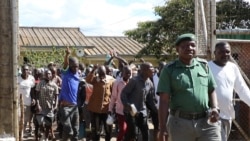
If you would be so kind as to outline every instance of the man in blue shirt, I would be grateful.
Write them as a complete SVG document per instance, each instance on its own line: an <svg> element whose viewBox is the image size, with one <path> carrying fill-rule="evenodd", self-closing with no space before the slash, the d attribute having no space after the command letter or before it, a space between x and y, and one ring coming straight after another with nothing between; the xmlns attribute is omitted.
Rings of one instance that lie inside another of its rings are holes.
<svg viewBox="0 0 250 141"><path fill-rule="evenodd" d="M60 108L60 116L61 122L63 126L63 141L66 140L76 141L78 140L79 120L79 115L77 103L77 94L79 82L79 75L78 71L79 67L79 63L78 59L73 57L69 57L71 52L69 48L68 46L65 52L64 63L62 73L62 84L61 91L59 96Z"/></svg>

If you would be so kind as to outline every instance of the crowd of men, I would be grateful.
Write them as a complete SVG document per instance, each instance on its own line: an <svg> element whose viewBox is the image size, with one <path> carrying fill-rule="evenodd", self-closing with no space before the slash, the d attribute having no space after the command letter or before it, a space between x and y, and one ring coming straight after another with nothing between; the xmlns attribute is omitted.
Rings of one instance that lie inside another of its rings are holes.
<svg viewBox="0 0 250 141"><path fill-rule="evenodd" d="M175 44L178 54L178 58L170 63L160 62L158 66L154 67L151 62L145 62L142 58L140 63L129 62L120 56L115 52L102 64L90 65L86 66L74 57L70 56L71 50L66 47L62 69L54 64L50 62L46 69L34 69L30 74L30 67L26 64L22 65L21 73L18 79L18 88L20 95L24 102L24 127L30 132L32 132L31 122L33 122L35 127L35 140L39 140L42 138L55 140L54 130L52 126L53 122L57 122L57 128L60 138L65 141L76 141L82 138L88 140L99 141L101 135L104 131L105 141L111 141L114 124L116 129L117 141L133 141L138 139L139 132L143 141L150 141L149 136L148 119L151 118L154 126L154 130L153 134L154 140L165 141L227 141L231 129L232 121L235 117L234 109L232 101L234 90L246 104L250 105L250 93L249 89L241 75L238 67L233 63L229 61L231 56L231 46L226 42L217 42L214 53L215 59L208 62L196 56L196 42L195 35L189 33L178 36ZM116 58L118 62L118 67L113 63Z"/></svg>

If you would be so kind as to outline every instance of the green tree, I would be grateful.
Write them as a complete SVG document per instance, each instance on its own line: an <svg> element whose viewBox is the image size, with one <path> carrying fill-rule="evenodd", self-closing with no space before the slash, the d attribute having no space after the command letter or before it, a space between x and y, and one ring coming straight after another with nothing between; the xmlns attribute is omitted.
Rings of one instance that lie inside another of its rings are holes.
<svg viewBox="0 0 250 141"><path fill-rule="evenodd" d="M25 51L23 57L27 58L30 61L26 63L28 63L33 67L37 68L41 67L45 67L47 66L49 62L54 62L58 67L62 67L61 66L63 62L65 49L61 49L59 48L53 47L51 51L37 51L29 50ZM72 47L72 56L76 56L76 48ZM85 58L83 57L78 57L78 58L81 62L85 62Z"/></svg>
<svg viewBox="0 0 250 141"><path fill-rule="evenodd" d="M145 44L146 47L140 52L139 52L138 56L145 55L154 55L158 59L167 59L165 58L161 58L163 54L174 54L173 44L177 36L183 33L188 33L186 32L194 33L194 4L193 0L172 0L166 2L164 6L155 7L155 14L159 16L159 19L155 21L151 21L143 22L138 23L138 28L130 30L125 32L125 36L126 35L141 43Z"/></svg>
<svg viewBox="0 0 250 141"><path fill-rule="evenodd" d="M45 67L47 66L49 62L53 62L60 66L63 61L64 50L62 49L58 49L54 47L53 47L51 51L38 51L28 50L24 52L24 56L22 56L27 58L29 62L27 63L34 67L38 68L39 67Z"/></svg>
<svg viewBox="0 0 250 141"><path fill-rule="evenodd" d="M173 48L176 37L181 34L186 33L194 33L195 27L195 15L194 17L195 9L195 5L194 0L168 0L164 6L155 7L155 14L160 18L155 21L150 21L142 22L138 23L138 28L126 31L125 30L125 35L126 35L141 43L145 44L145 48L136 56L147 55L154 55L158 59L173 59L175 52L174 48ZM242 20L246 20L245 21L246 26L250 27L250 13L249 9L250 9L249 3L242 0L223 0L217 3L217 27L221 27L226 25L230 24L230 21L235 21L233 26L242 27L243 25ZM163 53L166 54L172 58L161 58Z"/></svg>
<svg viewBox="0 0 250 141"><path fill-rule="evenodd" d="M217 27L218 29L237 28L250 28L250 7L249 2L247 2L243 0L222 0L218 2L216 7L217 11L216 10L217 16Z"/></svg>

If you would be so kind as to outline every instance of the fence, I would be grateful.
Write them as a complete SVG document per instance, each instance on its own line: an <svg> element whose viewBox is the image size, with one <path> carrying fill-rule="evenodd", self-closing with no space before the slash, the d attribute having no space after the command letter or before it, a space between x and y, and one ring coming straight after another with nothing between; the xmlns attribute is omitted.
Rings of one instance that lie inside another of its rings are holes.
<svg viewBox="0 0 250 141"><path fill-rule="evenodd" d="M235 119L232 123L232 127L231 132L229 137L229 141L249 141L249 107L239 99L238 98L236 93L235 95L234 102L235 114L236 118Z"/></svg>

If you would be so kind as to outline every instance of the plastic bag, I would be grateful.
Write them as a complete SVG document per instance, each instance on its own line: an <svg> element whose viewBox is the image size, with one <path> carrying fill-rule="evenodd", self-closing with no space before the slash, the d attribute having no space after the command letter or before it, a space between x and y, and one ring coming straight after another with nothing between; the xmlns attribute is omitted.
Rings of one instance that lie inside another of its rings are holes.
<svg viewBox="0 0 250 141"><path fill-rule="evenodd" d="M108 115L106 122L108 125L112 125L114 122L114 117L112 115Z"/></svg>

